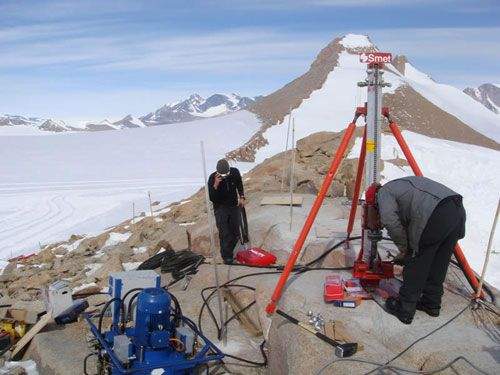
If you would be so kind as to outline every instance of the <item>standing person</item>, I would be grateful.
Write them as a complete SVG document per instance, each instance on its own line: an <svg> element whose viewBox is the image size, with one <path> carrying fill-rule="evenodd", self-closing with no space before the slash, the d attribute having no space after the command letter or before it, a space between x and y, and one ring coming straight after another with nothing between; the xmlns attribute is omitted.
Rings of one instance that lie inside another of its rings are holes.
<svg viewBox="0 0 500 375"><path fill-rule="evenodd" d="M428 178L413 176L390 181L383 186L374 183L368 190L366 196L368 201L369 197L375 195L375 203L378 208L381 224L386 228L389 235L400 251L404 262L403 283L399 292L399 299L388 298L386 302L387 311L406 324L411 324L416 310L421 310L433 317L439 316L443 291L443 286L451 256L458 240L464 237L466 214L462 204L462 196L445 186Z"/></svg>
<svg viewBox="0 0 500 375"><path fill-rule="evenodd" d="M245 198L241 175L237 168L230 167L227 160L222 159L217 162L216 171L209 176L208 183L209 195L210 199L213 203L217 228L218 228L221 251L221 255L225 264L231 264L233 261L233 252L238 240L238 234L239 216L238 205L245 205Z"/></svg>

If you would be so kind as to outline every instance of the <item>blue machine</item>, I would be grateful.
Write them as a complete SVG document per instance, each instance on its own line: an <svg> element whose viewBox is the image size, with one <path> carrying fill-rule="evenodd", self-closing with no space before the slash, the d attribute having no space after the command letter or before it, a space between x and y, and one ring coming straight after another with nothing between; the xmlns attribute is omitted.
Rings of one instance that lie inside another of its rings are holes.
<svg viewBox="0 0 500 375"><path fill-rule="evenodd" d="M194 324L183 316L176 316L176 310L171 310L171 295L162 288L145 288L139 294L137 300L135 326L125 328L119 321L119 314L115 314L111 330L101 334L92 321L93 315L84 315L100 345L99 362L112 374L151 374L152 370L163 369L162 375L194 374L195 369L204 363L221 359L225 356L219 349L200 333ZM204 342L200 349L194 342L200 339ZM118 299L114 303L119 305L122 301Z"/></svg>

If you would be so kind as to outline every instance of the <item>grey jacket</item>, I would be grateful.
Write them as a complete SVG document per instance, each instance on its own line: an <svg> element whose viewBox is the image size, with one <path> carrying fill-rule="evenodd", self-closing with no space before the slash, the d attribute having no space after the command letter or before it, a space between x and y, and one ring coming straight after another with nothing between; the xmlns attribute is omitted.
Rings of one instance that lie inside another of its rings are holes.
<svg viewBox="0 0 500 375"><path fill-rule="evenodd" d="M414 257L418 251L420 239L423 231L431 215L436 207L444 198L452 196L461 196L457 193L443 185L427 178L423 177L412 176L391 181L382 186L377 192L376 201L379 211L382 225L387 229L388 233L399 249L403 254L407 254L409 250Z"/></svg>

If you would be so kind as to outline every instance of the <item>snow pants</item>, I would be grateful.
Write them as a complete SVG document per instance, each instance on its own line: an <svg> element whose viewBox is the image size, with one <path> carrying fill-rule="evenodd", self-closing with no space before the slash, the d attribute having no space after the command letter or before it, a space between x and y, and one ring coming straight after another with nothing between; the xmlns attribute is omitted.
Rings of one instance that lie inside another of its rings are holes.
<svg viewBox="0 0 500 375"><path fill-rule="evenodd" d="M221 255L224 260L233 260L233 252L238 240L239 212L237 206L230 207L228 206L219 206L215 212L216 224L218 229L221 252Z"/></svg>
<svg viewBox="0 0 500 375"><path fill-rule="evenodd" d="M415 313L416 305L419 300L428 307L439 309L441 305L441 300L443 293L443 284L445 280L451 256L458 240L464 237L466 216L461 197L449 197L441 202L435 209L429 219L422 233L417 254L413 258L411 253L406 255L403 273L403 284L400 289L400 300L402 309L409 313Z"/></svg>

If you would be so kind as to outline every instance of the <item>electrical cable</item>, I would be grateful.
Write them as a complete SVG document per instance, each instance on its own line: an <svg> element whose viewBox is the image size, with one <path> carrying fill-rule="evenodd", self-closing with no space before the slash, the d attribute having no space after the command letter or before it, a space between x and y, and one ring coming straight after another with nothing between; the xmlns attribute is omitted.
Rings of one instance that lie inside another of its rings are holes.
<svg viewBox="0 0 500 375"><path fill-rule="evenodd" d="M472 302L468 304L461 310L455 315L443 324L438 327L427 334L418 339L413 342L407 347L402 351L395 356L384 364L384 366L387 365L395 360L400 357L414 346L421 341L435 333L443 328L448 325L461 315L468 309L472 306ZM380 369L378 368L375 369L365 374L366 375L370 374Z"/></svg>
<svg viewBox="0 0 500 375"><path fill-rule="evenodd" d="M84 358L83 363L83 371L84 375L89 375L87 371L87 362L90 357L94 355L98 355L95 353L90 353Z"/></svg>
<svg viewBox="0 0 500 375"><path fill-rule="evenodd" d="M492 303L496 306L496 298L493 292L489 286L490 285L484 284L483 285L483 289L489 296ZM472 285L470 280L463 267L457 260L450 259L450 263L461 270L464 274L466 278L470 285ZM479 279L479 275L475 272L473 270L475 278Z"/></svg>
<svg viewBox="0 0 500 375"><path fill-rule="evenodd" d="M354 362L368 364L373 365L378 367L372 371L378 370L382 373L382 370L391 370L395 372L399 371L414 374L434 374L445 370L451 367L455 363L461 360L465 361L468 365L478 372L484 375L489 375L488 373L478 367L466 358L462 356L458 356L452 360L441 367L433 369L423 370L416 370L397 366L384 364L374 361L360 359L348 358L337 358L329 361L322 365L320 369L315 372L315 375L319 375L325 370L332 365L339 362Z"/></svg>
<svg viewBox="0 0 500 375"><path fill-rule="evenodd" d="M123 300L117 297L114 297L107 302L103 308L99 316L98 325L98 332L102 337L102 326L103 318L105 314L106 311L113 302L118 301L120 302L120 310L122 313L122 317L125 317L124 306Z"/></svg>
<svg viewBox="0 0 500 375"><path fill-rule="evenodd" d="M138 266L137 270L151 270L160 267L165 256L173 254L175 254L175 250L170 249L158 253L148 259Z"/></svg>
<svg viewBox="0 0 500 375"><path fill-rule="evenodd" d="M249 234L248 225L246 211L244 206L240 205L239 207L238 205L238 237L241 244L242 245L243 245L249 242L249 237L248 232Z"/></svg>

